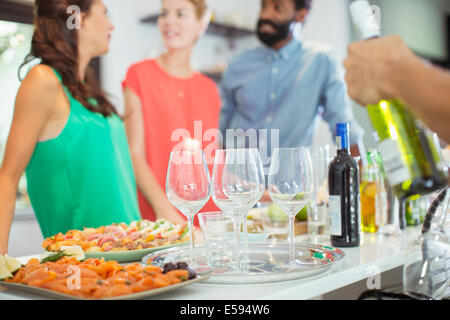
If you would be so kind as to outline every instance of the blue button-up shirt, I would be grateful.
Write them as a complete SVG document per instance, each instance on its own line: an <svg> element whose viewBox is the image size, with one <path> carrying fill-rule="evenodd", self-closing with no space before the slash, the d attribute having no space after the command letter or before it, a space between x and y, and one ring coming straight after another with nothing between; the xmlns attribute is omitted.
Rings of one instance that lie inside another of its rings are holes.
<svg viewBox="0 0 450 320"><path fill-rule="evenodd" d="M239 55L231 61L228 68L224 74L220 87L223 103L220 120L220 128L226 140L226 129L242 129L241 134L246 131L247 143L252 134L248 129L255 129L258 139L258 148L266 150L268 157L274 147L288 147L311 146L314 137L317 121L319 114L329 125L334 136L336 123L343 122L350 122L350 145L356 144L363 134L363 129L356 123L346 92L346 87L336 62L331 51L326 45L293 39L288 44L278 51L262 46ZM228 138L227 147L233 147L229 145L231 132L228 130ZM259 129L269 129L265 133Z"/></svg>

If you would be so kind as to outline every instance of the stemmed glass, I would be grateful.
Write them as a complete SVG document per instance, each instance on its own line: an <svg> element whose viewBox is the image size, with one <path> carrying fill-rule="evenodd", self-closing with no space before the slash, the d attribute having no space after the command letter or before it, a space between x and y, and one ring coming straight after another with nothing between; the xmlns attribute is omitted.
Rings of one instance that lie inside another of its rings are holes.
<svg viewBox="0 0 450 320"><path fill-rule="evenodd" d="M251 153L255 160L258 179L258 184L259 190L257 194L257 203L262 197L266 189L266 183L262 161L260 154L258 149L248 149L248 152ZM243 237L243 242L244 246L243 253L243 263L245 267L250 265L255 266L263 264L263 262L254 260L252 262L248 257L248 241L247 212L252 208L248 208L242 215Z"/></svg>
<svg viewBox="0 0 450 320"><path fill-rule="evenodd" d="M259 172L258 156L259 156L257 149L228 149L226 152L225 164L223 169L222 180L223 193L236 204L240 207L237 211L240 216L245 220L247 219L247 214L250 209L253 208L261 196L261 190ZM244 257L244 270L247 266L247 257ZM244 235L246 232L246 224L245 222L244 231ZM240 267L238 264L235 269ZM245 249L243 254L246 254Z"/></svg>
<svg viewBox="0 0 450 320"><path fill-rule="evenodd" d="M191 267L194 268L198 267L194 258L194 244L193 225L195 216L208 201L212 192L210 177L208 169L203 151L193 151L182 150L178 151L173 151L170 156L168 171L166 181L166 190L167 196L170 202L188 218L190 246L189 257Z"/></svg>
<svg viewBox="0 0 450 320"><path fill-rule="evenodd" d="M289 264L280 268L289 270L297 268L301 263L296 260L296 255L294 241L294 224L296 215L309 201L312 195L314 187L312 165L309 151L304 148L282 148L274 150L271 163L268 180L269 184L269 193L274 202L285 211L289 218L289 245L290 253Z"/></svg>
<svg viewBox="0 0 450 320"><path fill-rule="evenodd" d="M446 230L446 221L450 197L449 191L444 199L442 213L438 226L430 230L418 237L408 249L403 270L403 286L405 293L417 299L425 300L450 298L450 238L449 234Z"/></svg>
<svg viewBox="0 0 450 320"><path fill-rule="evenodd" d="M216 150L214 162L213 172L212 179L212 190L213 188L212 197L214 202L224 213L232 218L234 229L234 244L233 251L234 271L238 272L240 267L239 237L241 224L240 209L240 204L232 201L225 193L223 189L222 180L227 152L227 150Z"/></svg>
<svg viewBox="0 0 450 320"><path fill-rule="evenodd" d="M311 158L314 180L314 190L308 212L308 241L314 243L318 243L329 240L329 235L326 230L327 224L327 218L326 209L328 201L328 167L331 160L330 148L329 144L324 146L316 146L308 148Z"/></svg>

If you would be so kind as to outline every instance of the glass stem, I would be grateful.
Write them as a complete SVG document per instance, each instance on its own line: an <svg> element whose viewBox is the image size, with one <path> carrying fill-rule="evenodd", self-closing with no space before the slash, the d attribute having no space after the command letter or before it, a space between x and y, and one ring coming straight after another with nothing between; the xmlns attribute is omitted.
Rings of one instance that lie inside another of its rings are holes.
<svg viewBox="0 0 450 320"><path fill-rule="evenodd" d="M406 213L406 207L407 197L401 197L397 200L399 200L399 225L401 230L405 230L407 228Z"/></svg>
<svg viewBox="0 0 450 320"><path fill-rule="evenodd" d="M295 221L295 214L289 214L289 237L290 257L290 265L295 265L295 235L294 231Z"/></svg>
<svg viewBox="0 0 450 320"><path fill-rule="evenodd" d="M194 234L193 230L194 222L195 215L190 215L188 219L189 227L189 233L190 245L189 258L191 266L195 265L194 252Z"/></svg>
<svg viewBox="0 0 450 320"><path fill-rule="evenodd" d="M246 268L248 263L247 264L248 252L248 239L247 218L247 214L244 213L242 216L243 222L242 221L243 237L243 261L244 269Z"/></svg>
<svg viewBox="0 0 450 320"><path fill-rule="evenodd" d="M239 271L240 269L240 249L239 251L240 243L239 236L240 232L241 220L239 216L233 216L232 221L233 219L234 231L234 250L233 254L234 262L234 271Z"/></svg>

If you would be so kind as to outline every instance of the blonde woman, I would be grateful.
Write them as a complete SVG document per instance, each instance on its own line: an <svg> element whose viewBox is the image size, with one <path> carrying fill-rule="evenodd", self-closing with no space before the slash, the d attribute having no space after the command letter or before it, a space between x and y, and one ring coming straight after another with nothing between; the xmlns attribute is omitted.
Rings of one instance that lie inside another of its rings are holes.
<svg viewBox="0 0 450 320"><path fill-rule="evenodd" d="M157 24L167 51L155 59L145 60L132 65L129 69L123 84L126 108L125 113L125 123L135 169L139 195L139 205L144 218L152 220L163 218L176 223L184 223L184 217L169 202L165 194L165 183L170 153L180 141L174 141L173 134L184 130L194 137L194 124L201 122L202 132L217 128L221 102L218 90L214 82L205 76L193 70L190 63L193 46L206 30L208 21L206 0L163 0ZM218 210L211 201L205 206L204 210Z"/></svg>

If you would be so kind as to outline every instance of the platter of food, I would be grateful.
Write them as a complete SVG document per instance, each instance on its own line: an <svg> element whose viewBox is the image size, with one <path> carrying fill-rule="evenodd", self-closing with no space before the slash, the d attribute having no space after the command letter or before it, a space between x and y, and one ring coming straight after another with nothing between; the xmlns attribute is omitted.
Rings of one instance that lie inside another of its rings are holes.
<svg viewBox="0 0 450 320"><path fill-rule="evenodd" d="M172 223L162 219L155 222L146 220L135 221L128 225L123 223L104 226L97 228L86 228L83 230L71 230L64 234L60 233L44 240L43 247L47 252L56 252L60 251L62 247L74 246L78 246L82 248L87 258L92 258L110 260L114 260L120 262L140 261L145 255L156 251L186 244L189 239L189 235L187 226Z"/></svg>
<svg viewBox="0 0 450 320"><path fill-rule="evenodd" d="M5 258L0 255L0 271L2 275L0 282L0 286L13 291L25 292L37 296L56 299L109 300L121 300L150 298L162 293L166 293L203 280L208 276L199 276L183 262L167 264L163 267L147 266L137 263L122 265L115 261L106 261L102 259L89 258L82 261L73 256L64 256L55 261L41 260L32 257L25 265L21 265L17 260L15 262L1 265Z"/></svg>

